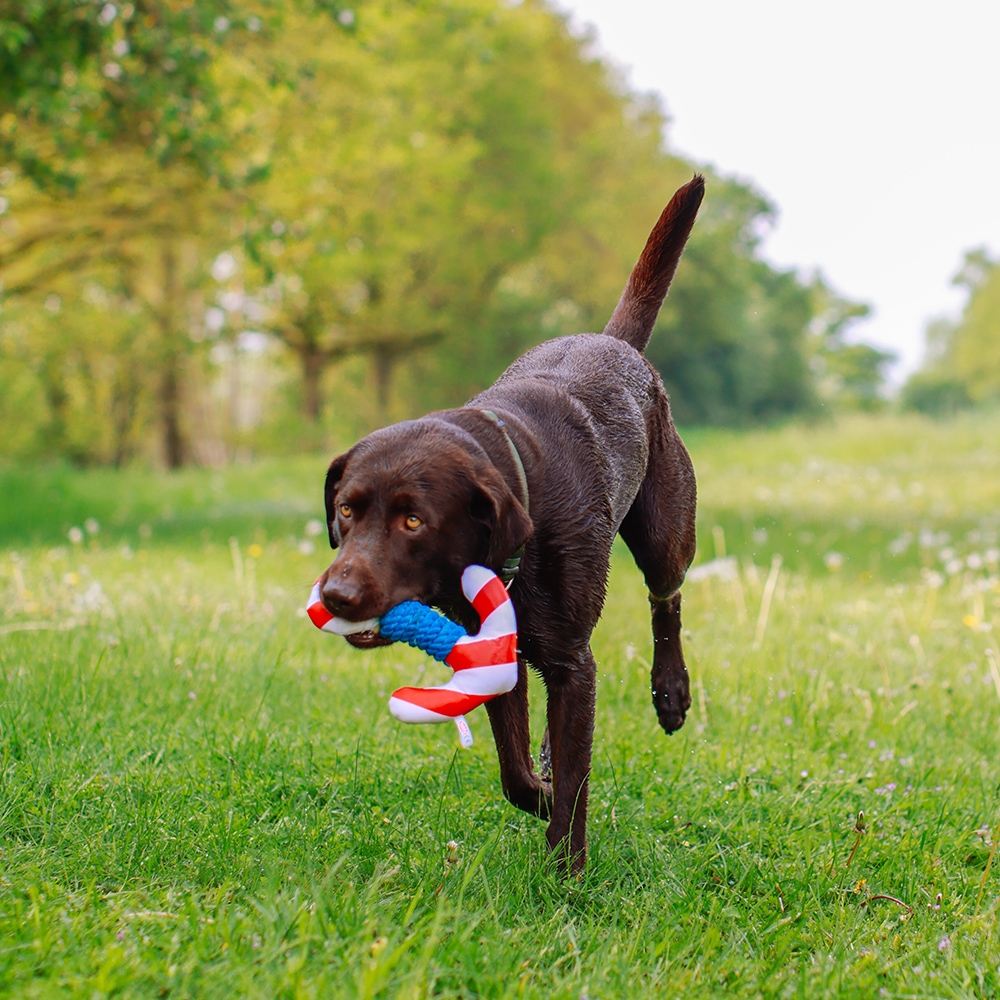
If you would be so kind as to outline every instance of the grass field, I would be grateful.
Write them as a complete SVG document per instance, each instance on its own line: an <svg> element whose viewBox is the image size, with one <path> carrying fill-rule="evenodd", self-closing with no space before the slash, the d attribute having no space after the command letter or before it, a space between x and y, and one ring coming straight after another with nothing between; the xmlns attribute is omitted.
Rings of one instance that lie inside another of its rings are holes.
<svg viewBox="0 0 1000 1000"><path fill-rule="evenodd" d="M648 692L649 625L643 586L625 550L616 550L608 603L594 643L600 674L587 872L562 882L546 861L542 825L503 802L485 712L470 717L477 744L462 752L451 727L401 727L387 715L386 696L398 684L427 682L439 672L412 649L358 652L310 627L298 613L328 552L313 520L321 517L322 458L168 476L142 471L0 470L0 995L13 997L626 997L719 996L1000 997L1000 766L1000 542L1000 420L935 424L890 417L738 435L711 431L688 434L701 488L699 569L685 586L685 629L694 703L684 730L669 740L657 727ZM536 732L544 727L539 685L533 691Z"/></svg>

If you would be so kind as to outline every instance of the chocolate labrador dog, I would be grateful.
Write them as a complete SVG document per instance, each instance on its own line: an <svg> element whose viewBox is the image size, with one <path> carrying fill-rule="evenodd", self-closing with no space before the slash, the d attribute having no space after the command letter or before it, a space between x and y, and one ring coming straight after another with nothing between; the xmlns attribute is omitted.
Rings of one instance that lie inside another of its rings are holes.
<svg viewBox="0 0 1000 1000"><path fill-rule="evenodd" d="M696 482L690 458L673 424L668 399L659 376L642 355L703 198L705 180L699 175L676 193L659 218L603 333L568 336L544 343L522 356L492 386L463 406L377 430L332 462L326 478L325 500L331 546L341 551L320 580L321 599L331 613L356 622L378 617L405 599L433 605L474 632L479 621L460 589L460 574L469 563L487 565L509 583L519 628L519 681L513 690L486 703L498 753L503 794L517 807L549 821L546 840L563 865L577 871L585 862L587 801L595 712L596 665L589 643L604 602L611 544L619 531L649 585L653 632L652 699L661 727L670 734L682 726L690 701L688 676L681 649L680 587L695 552ZM547 732L541 749L542 771L537 774L530 751L527 667L540 673L547 691ZM347 637L361 649L388 642L374 631Z"/></svg>

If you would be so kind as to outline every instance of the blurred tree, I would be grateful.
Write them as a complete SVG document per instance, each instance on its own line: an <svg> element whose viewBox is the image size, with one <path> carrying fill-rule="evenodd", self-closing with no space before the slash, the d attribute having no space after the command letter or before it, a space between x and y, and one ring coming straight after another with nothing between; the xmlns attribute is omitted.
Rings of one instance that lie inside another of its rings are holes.
<svg viewBox="0 0 1000 1000"><path fill-rule="evenodd" d="M837 297L819 278L807 283L766 263L759 255L760 236L773 215L773 207L749 186L709 173L708 195L646 353L662 374L678 420L685 423L728 423L765 420L817 410L826 397L840 405L857 405L866 392L876 397L885 356L848 358L855 351L840 339L850 323L867 314L867 308ZM542 242L539 253L504 277L473 336L459 331L451 339L447 356L443 351L420 363L413 387L431 403L453 402L495 376L516 354L545 338L587 329L602 330L654 220L676 187L691 177L690 165L662 150L664 118L656 103L615 87L605 66L591 64L590 95L585 74L576 74L575 85L590 114L569 118L578 124L567 145L586 148L593 156L578 159L579 183L570 217ZM832 369L835 364L845 370L834 377L839 390L821 395L815 368ZM442 389L463 390L445 399ZM820 350L830 358L817 362Z"/></svg>
<svg viewBox="0 0 1000 1000"><path fill-rule="evenodd" d="M244 179L255 165L226 158L233 123L226 118L225 81L216 71L221 52L240 49L275 16L275 4L265 0L139 0L127 3L78 0L0 0L0 156L39 184L73 188L87 172L96 152L110 144L138 144L161 166L182 160L196 165L201 173L233 183Z"/></svg>
<svg viewBox="0 0 1000 1000"><path fill-rule="evenodd" d="M967 253L962 267L954 282L967 288L970 296L960 320L952 333L948 356L952 371L967 387L969 397L974 401L1000 397L1000 261L992 259L984 247Z"/></svg>
<svg viewBox="0 0 1000 1000"><path fill-rule="evenodd" d="M266 324L300 359L305 413L313 420L320 418L322 372L331 362L355 351L372 355L377 397L384 416L392 373L401 358L458 330L468 331L482 313L499 280L566 219L573 202L584 195L575 180L580 168L568 148L564 93L572 90L580 52L562 20L538 3L514 9L488 0L463 0L442 7L398 1L361 6L347 33L331 33L321 12L301 13L286 18L285 84L272 106L275 125L271 176L259 192L248 220L242 247L267 304Z"/></svg>
<svg viewBox="0 0 1000 1000"><path fill-rule="evenodd" d="M300 370L302 407L312 422L321 417L325 371L350 354L369 356L378 417L385 418L393 379L404 382L406 412L463 401L527 347L549 336L603 327L653 220L693 167L664 150L665 115L655 99L634 93L546 3L454 0L447 6L390 0L345 7L326 0L147 0L123 5L66 0L0 1L0 255L6 299L2 348L19 374L4 384L49 414L34 439L81 460L124 461L154 410L165 463L175 467L186 458L183 382L196 377L210 340L266 329L286 345ZM837 337L814 332L824 305L809 285L761 260L759 232L774 210L751 186L711 176L707 203L650 346L683 421L732 422L806 411L817 403L810 354L831 348ZM849 351L837 355L843 385L868 386L879 370L878 359Z"/></svg>
<svg viewBox="0 0 1000 1000"><path fill-rule="evenodd" d="M609 66L591 54L592 38L572 34L563 20L549 16L537 34L545 43L544 54L532 55L517 71L530 82L522 98L546 140L540 170L549 170L544 217L548 230L540 232L531 253L509 263L477 310L468 312L450 331L441 346L415 359L408 377L408 392L420 408L457 404L495 378L511 360L532 345L552 336L602 328L618 299L628 273L654 221L675 188L692 177L692 165L663 151L665 118L655 99L632 92ZM511 111L492 114L488 120L516 118Z"/></svg>
<svg viewBox="0 0 1000 1000"><path fill-rule="evenodd" d="M143 367L151 364L154 354L140 304L129 289L108 287L91 277L80 288L66 282L63 294L49 291L40 310L29 300L16 300L6 310L0 336L0 424L15 431L12 440L5 437L3 454L61 456L80 464L98 463L120 465L132 458L139 447L143 417L151 402ZM64 312L72 311L74 336L66 337ZM114 281L117 275L111 270L103 276Z"/></svg>
<svg viewBox="0 0 1000 1000"><path fill-rule="evenodd" d="M825 362L825 373L832 378L832 402L850 409L871 410L879 409L885 405L885 399L881 392L886 380L886 368L896 360L896 353L881 350L867 343L841 343L834 349L825 348L814 357Z"/></svg>
<svg viewBox="0 0 1000 1000"><path fill-rule="evenodd" d="M764 420L811 409L815 401L804 346L808 325L814 316L809 290L790 272L778 272L757 256L761 233L774 215L773 206L749 187L733 181L718 182L685 252L686 264L662 311L647 353L663 376L680 423L732 423L743 420Z"/></svg>
<svg viewBox="0 0 1000 1000"><path fill-rule="evenodd" d="M814 315L809 327L812 337L812 350L809 363L817 378L816 387L819 400L823 405L849 409L874 410L884 406L886 401L882 393L886 378L886 370L896 358L895 354L861 342L847 340L852 325L871 314L867 305L849 301L835 294L820 277L815 276L811 288Z"/></svg>
<svg viewBox="0 0 1000 1000"><path fill-rule="evenodd" d="M567 333L602 329L655 219L676 187L691 178L692 165L664 150L665 115L654 97L632 93L606 64L587 55L588 39L554 31L552 72L545 103L555 114L553 162L566 164L561 187L568 200L562 215L531 257L506 271L482 313L450 333L442 346L414 360L407 389L419 406L454 405L490 381L517 355L540 340ZM863 398L876 399L887 356L863 345L848 345L841 339L848 324L867 314L867 308L838 297L821 281L803 282L792 272L779 271L760 258L759 242L775 211L751 186L709 172L708 195L646 353L662 374L679 421L695 423L730 423L811 412L825 401L817 392L816 367L829 368L826 385L839 384L829 398L838 405L860 405ZM817 364L818 350L830 356Z"/></svg>
<svg viewBox="0 0 1000 1000"><path fill-rule="evenodd" d="M930 325L927 332L928 358L923 368L911 377L904 388L903 403L910 408L935 415L947 415L978 402L1000 398L1000 261L992 259L985 247L968 251L953 283L968 290L969 297L958 322L940 320Z"/></svg>
<svg viewBox="0 0 1000 1000"><path fill-rule="evenodd" d="M917 411L935 417L948 417L970 407L972 403L966 384L955 376L951 376L939 370L924 369L913 373L902 389L901 400L904 408Z"/></svg>
<svg viewBox="0 0 1000 1000"><path fill-rule="evenodd" d="M186 458L182 426L181 368L188 345L184 288L202 277L198 266L190 267L193 247L228 237L227 219L243 190L266 167L267 151L258 141L253 110L262 106L267 83L250 71L247 52L257 44L265 24L258 12L273 12L273 5L144 0L136 4L84 3L74 0L33 0L27 3L0 3L0 150L7 162L0 176L8 189L1 208L10 212L0 228L0 256L6 296L47 296L68 279L120 269L111 285L134 287L159 335L157 349L144 359L155 382L164 461L175 468Z"/></svg>

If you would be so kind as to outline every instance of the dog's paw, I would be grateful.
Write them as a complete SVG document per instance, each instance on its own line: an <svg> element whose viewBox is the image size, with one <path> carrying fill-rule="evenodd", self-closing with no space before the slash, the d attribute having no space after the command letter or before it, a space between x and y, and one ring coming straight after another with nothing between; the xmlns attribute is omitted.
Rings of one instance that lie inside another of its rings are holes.
<svg viewBox="0 0 1000 1000"><path fill-rule="evenodd" d="M684 723L691 701L688 675L685 669L684 673L664 672L654 679L652 686L652 702L657 714L659 723L668 735L678 730Z"/></svg>
<svg viewBox="0 0 1000 1000"><path fill-rule="evenodd" d="M552 789L550 781L540 779L537 775L533 774L513 786L506 786L503 790L505 796L512 805L525 812L544 820L550 819L552 810Z"/></svg>

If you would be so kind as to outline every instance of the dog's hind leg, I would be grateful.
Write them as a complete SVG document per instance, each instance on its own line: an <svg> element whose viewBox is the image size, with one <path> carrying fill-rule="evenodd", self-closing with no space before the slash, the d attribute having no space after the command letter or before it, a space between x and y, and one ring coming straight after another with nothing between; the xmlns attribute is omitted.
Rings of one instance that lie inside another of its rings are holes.
<svg viewBox="0 0 1000 1000"><path fill-rule="evenodd" d="M530 742L527 665L519 659L518 680L515 688L506 694L491 699L486 705L498 753L502 788L505 796L516 807L543 819L549 819L552 799L551 784L536 774L530 752Z"/></svg>
<svg viewBox="0 0 1000 1000"><path fill-rule="evenodd" d="M696 493L693 469L687 452L673 427L665 394L660 388L662 398L648 419L650 451L646 474L637 496L621 526L620 533L632 553L649 589L654 647L651 675L652 700L661 726L669 735L681 727L691 703L688 674L681 646L680 587L695 550L695 515Z"/></svg>

